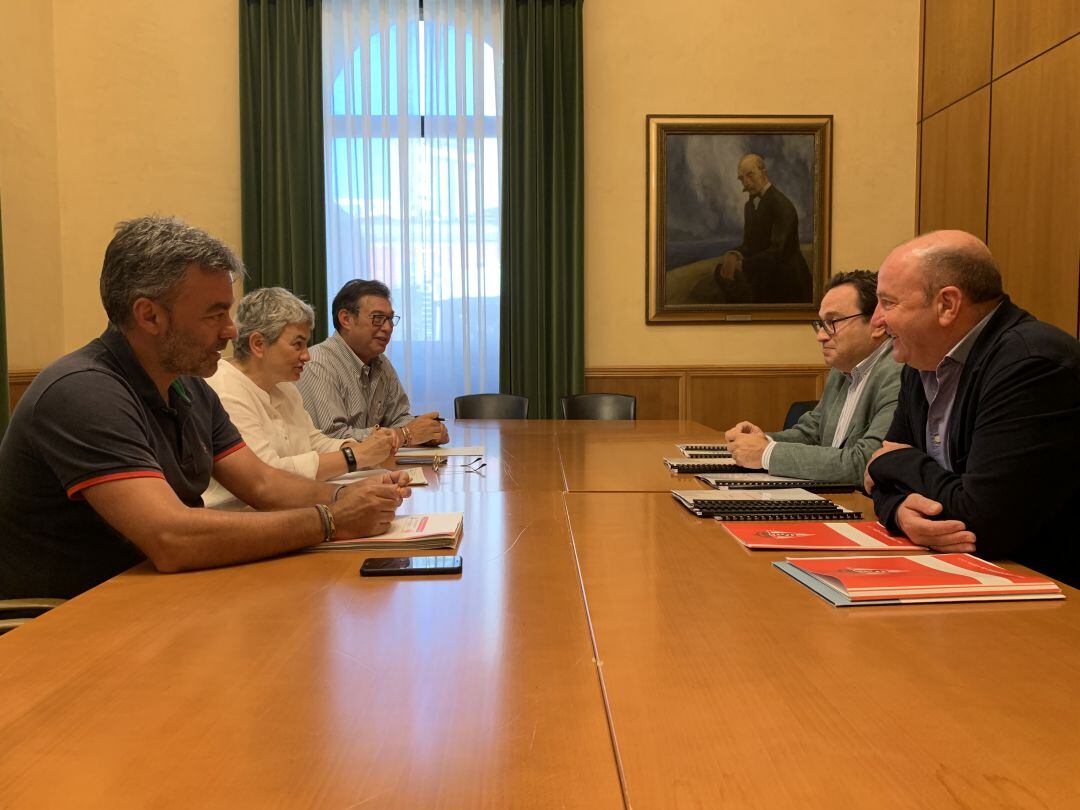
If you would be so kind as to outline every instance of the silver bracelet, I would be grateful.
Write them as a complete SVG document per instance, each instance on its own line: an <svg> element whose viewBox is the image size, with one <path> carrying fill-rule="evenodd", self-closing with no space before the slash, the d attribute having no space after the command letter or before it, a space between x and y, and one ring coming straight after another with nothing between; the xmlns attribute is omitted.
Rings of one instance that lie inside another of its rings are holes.
<svg viewBox="0 0 1080 810"><path fill-rule="evenodd" d="M341 493L347 486L346 484L342 484L337 486L332 495L330 502L331 504L336 503Z"/></svg>

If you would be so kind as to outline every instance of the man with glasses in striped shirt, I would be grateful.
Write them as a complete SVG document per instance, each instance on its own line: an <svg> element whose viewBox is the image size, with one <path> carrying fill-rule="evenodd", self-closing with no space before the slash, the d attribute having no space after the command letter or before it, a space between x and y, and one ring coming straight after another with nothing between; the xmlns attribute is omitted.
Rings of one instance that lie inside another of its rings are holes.
<svg viewBox="0 0 1080 810"><path fill-rule="evenodd" d="M394 313L388 287L380 281L356 279L346 283L334 298L332 305L334 334L309 350L311 358L297 384L306 408L319 430L332 437L363 440L377 427L392 428L400 432L401 446L434 445L448 442L448 432L436 411L413 417L410 411L410 401L392 365L384 354L400 317Z"/></svg>
<svg viewBox="0 0 1080 810"><path fill-rule="evenodd" d="M860 484L868 459L878 450L891 423L898 397L901 366L892 359L892 345L883 328L870 324L876 305L877 275L864 269L834 275L829 281L819 309L819 319L811 322L826 364L831 367L820 402L788 430L768 434L751 422L743 421L728 430L725 437L734 460L742 466L767 470L774 475L856 485Z"/></svg>

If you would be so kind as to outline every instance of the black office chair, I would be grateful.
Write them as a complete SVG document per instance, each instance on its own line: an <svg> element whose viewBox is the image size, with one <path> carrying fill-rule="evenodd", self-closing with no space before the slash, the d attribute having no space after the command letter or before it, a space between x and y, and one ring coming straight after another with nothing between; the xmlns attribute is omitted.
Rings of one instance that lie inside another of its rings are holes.
<svg viewBox="0 0 1080 810"><path fill-rule="evenodd" d="M815 400L813 401L797 401L792 403L788 411L784 421L783 429L786 430L794 426L804 414L814 409L819 402Z"/></svg>
<svg viewBox="0 0 1080 810"><path fill-rule="evenodd" d="M66 600L51 598L24 598L20 599L0 600L0 636L20 626L35 617L57 606Z"/></svg>
<svg viewBox="0 0 1080 810"><path fill-rule="evenodd" d="M476 394L456 397L454 402L455 418L460 419L528 419L529 401L526 397L502 394Z"/></svg>
<svg viewBox="0 0 1080 810"><path fill-rule="evenodd" d="M620 420L636 420L636 396L608 393L591 393L565 396L561 399L563 419Z"/></svg>

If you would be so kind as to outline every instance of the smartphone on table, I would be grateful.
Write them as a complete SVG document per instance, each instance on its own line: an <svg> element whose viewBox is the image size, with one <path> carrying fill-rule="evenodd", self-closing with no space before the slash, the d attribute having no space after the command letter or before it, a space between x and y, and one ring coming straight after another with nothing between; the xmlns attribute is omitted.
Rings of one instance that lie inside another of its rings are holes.
<svg viewBox="0 0 1080 810"><path fill-rule="evenodd" d="M360 570L360 576L421 576L461 574L462 570L462 556L420 556L418 557L399 557L369 558L364 561Z"/></svg>

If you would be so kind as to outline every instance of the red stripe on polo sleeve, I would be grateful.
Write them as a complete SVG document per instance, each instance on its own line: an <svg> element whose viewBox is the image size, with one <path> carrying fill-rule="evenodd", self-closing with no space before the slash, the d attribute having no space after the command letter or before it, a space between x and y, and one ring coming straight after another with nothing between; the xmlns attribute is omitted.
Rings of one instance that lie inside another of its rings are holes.
<svg viewBox="0 0 1080 810"><path fill-rule="evenodd" d="M67 496L72 500L82 499L81 491L100 484L118 480L137 478L157 478L166 480L162 472L153 470L140 470L109 474L85 480L73 486L67 490Z"/></svg>
<svg viewBox="0 0 1080 810"><path fill-rule="evenodd" d="M246 446L246 442L242 440L236 444L226 449L213 457L215 463L242 448Z"/></svg>

